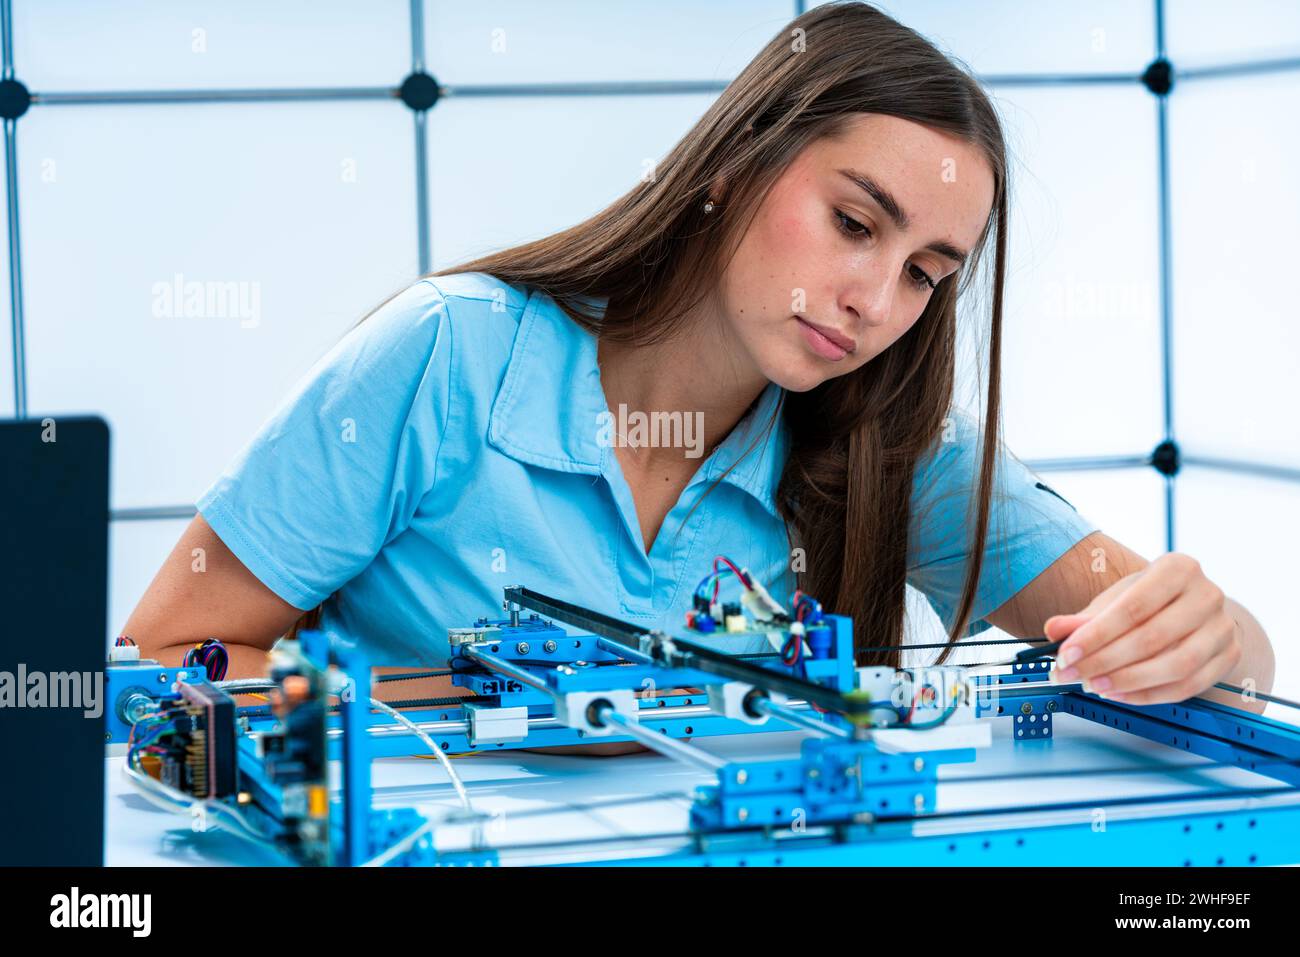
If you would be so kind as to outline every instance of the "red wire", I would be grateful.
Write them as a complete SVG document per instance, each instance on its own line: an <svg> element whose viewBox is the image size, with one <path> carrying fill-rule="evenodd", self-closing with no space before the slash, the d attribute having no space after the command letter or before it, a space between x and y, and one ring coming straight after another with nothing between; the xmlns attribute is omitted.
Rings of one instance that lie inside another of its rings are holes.
<svg viewBox="0 0 1300 957"><path fill-rule="evenodd" d="M750 582L734 564L733 562L724 556L719 555L715 557L713 566L715 574L718 569L718 563L721 562L727 566L736 576L746 590L752 590L752 586ZM715 600L716 598L716 592L719 582L715 581Z"/></svg>
<svg viewBox="0 0 1300 957"><path fill-rule="evenodd" d="M906 718L906 723L910 723L916 704L919 699L921 693L921 689L919 686L915 693Z"/></svg>
<svg viewBox="0 0 1300 957"><path fill-rule="evenodd" d="M752 590L751 584L734 564L724 556L718 555L713 562L713 573L717 575L719 562L725 564L736 576L746 590ZM716 602L718 598L720 586L720 579L715 577L713 596L712 600Z"/></svg>

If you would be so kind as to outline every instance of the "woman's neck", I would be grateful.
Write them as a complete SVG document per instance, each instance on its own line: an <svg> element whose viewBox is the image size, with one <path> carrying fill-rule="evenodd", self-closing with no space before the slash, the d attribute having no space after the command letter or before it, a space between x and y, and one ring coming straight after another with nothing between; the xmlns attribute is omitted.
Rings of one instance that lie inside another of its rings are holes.
<svg viewBox="0 0 1300 957"><path fill-rule="evenodd" d="M699 413L704 457L725 439L769 383L726 330L726 325L715 312L705 312L687 319L680 334L667 341L640 345L603 340L598 341L598 363L606 401L617 422L621 404L627 413L681 413L683 417ZM681 448L641 447L638 457L646 462L679 460L684 456Z"/></svg>

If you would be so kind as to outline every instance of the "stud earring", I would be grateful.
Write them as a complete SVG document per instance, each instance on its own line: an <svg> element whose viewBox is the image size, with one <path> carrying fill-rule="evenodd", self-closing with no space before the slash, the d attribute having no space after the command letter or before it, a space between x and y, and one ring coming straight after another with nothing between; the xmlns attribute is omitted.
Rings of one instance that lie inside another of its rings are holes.
<svg viewBox="0 0 1300 957"><path fill-rule="evenodd" d="M715 209L715 204L711 199L705 202L703 207L703 211L707 214L711 214Z"/></svg>

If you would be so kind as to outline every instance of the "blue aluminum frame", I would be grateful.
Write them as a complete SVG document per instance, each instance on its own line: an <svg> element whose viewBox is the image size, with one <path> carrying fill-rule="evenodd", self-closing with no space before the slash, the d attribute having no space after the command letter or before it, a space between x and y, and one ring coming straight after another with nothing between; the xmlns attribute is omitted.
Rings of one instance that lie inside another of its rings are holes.
<svg viewBox="0 0 1300 957"><path fill-rule="evenodd" d="M662 853L649 858L632 838L622 852L597 840L568 847L586 863L695 864L963 864L1197 865L1300 863L1300 727L1197 698L1174 705L1128 706L1086 693L1077 685L1052 685L1044 663L1016 664L1010 674L978 676L974 711L981 721L1009 717L1017 724L1011 747L1051 738L1054 715L1067 714L1210 759L1209 767L1234 767L1276 779L1281 785L1074 804L1037 804L950 815L935 811L941 765L979 760L975 747L890 754L836 716L823 717L834 734L806 738L797 758L719 762L715 783L698 787L687 833L669 837ZM523 621L479 619L475 628L492 627L492 636L470 647L489 653L514 645L509 667L559 694L642 687L647 677L673 694L638 701L640 722L674 738L791 730L777 716L761 726L713 713L681 688L718 683L716 675L657 667L599 637L569 633L535 616ZM310 631L301 636L303 654L318 668L337 667L349 680L338 714L330 719L330 755L342 763L342 791L332 807L335 864L359 865L426 823L413 808L377 809L372 806L371 763L376 758L424 752L416 737L393 733L386 716L371 713L366 695L355 692L355 677L369 677L369 661L350 644ZM480 668L455 675L458 684L494 699L493 707L527 706L529 713L528 747L584 743L583 733L556 721L554 696ZM172 681L206 681L201 671L140 664L108 668L109 733L113 741L124 741L129 729L116 712L127 693L142 689L158 698L175 697ZM278 806L276 786L262 774L255 733L272 728L275 718L246 707L238 754L244 787L261 813ZM845 692L855 687L850 620L830 616L833 636L828 658L807 662L807 676ZM464 704L403 712L433 733L451 753L477 750ZM494 865L534 849L481 847L435 852L431 838L414 844L397 864ZM1109 840L1078 820L1059 819L1107 807ZM598 667L618 657L626 663L616 667Z"/></svg>

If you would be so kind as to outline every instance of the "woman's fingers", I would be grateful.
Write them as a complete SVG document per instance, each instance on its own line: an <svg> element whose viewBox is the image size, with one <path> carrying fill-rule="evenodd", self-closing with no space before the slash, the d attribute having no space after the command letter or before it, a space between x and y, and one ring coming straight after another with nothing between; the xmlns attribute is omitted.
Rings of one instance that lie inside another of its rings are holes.
<svg viewBox="0 0 1300 957"><path fill-rule="evenodd" d="M1121 593L1115 594L1108 604L1098 609L1091 619L1076 628L1058 651L1057 660L1061 669L1079 668L1084 660L1142 624L1184 592L1194 573L1199 575L1199 566L1193 559L1171 552L1150 565Z"/></svg>
<svg viewBox="0 0 1300 957"><path fill-rule="evenodd" d="M1085 688L1108 697L1165 685L1193 676L1207 662L1224 652L1233 641L1232 624L1215 618L1203 623L1191 633L1149 657L1085 682Z"/></svg>
<svg viewBox="0 0 1300 957"><path fill-rule="evenodd" d="M1044 633L1050 641L1061 641L1052 675L1054 681L1081 681L1085 689L1115 700L1137 703L1164 703L1184 700L1208 689L1238 666L1242 652L1238 625L1226 611L1223 591L1205 576L1198 562L1186 555L1169 552L1134 575L1125 577L1094 597L1087 607L1077 613L1053 616L1044 623Z"/></svg>
<svg viewBox="0 0 1300 957"><path fill-rule="evenodd" d="M1180 702L1197 695L1211 687L1239 665L1242 651L1234 633L1230 630L1229 639L1219 652L1195 670L1169 682L1136 690L1107 694L1112 699L1123 703L1144 705Z"/></svg>
<svg viewBox="0 0 1300 957"><path fill-rule="evenodd" d="M1043 628L1044 636L1050 641L1060 641L1066 638L1081 625L1091 619L1090 615L1082 613L1053 616L1046 621Z"/></svg>
<svg viewBox="0 0 1300 957"><path fill-rule="evenodd" d="M1191 635L1216 613L1215 600L1209 589L1192 588L1122 635L1070 666L1060 667L1059 655L1057 678L1062 681L1092 682L1092 689L1103 693L1115 679L1114 672L1154 659L1163 651Z"/></svg>

